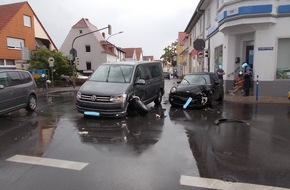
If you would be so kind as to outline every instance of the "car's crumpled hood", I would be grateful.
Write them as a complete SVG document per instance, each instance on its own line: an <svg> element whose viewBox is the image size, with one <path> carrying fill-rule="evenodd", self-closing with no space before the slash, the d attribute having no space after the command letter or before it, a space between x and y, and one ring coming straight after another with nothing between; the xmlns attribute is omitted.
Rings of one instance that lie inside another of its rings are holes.
<svg viewBox="0 0 290 190"><path fill-rule="evenodd" d="M180 93L184 93L186 92L192 94L198 94L205 90L209 91L210 89L210 85L203 85L187 84L183 85L182 83L182 85L178 85L177 87L177 91L175 92Z"/></svg>
<svg viewBox="0 0 290 190"><path fill-rule="evenodd" d="M100 82L90 81L86 81L81 87L79 91L83 94L92 95L98 95L105 96L118 95L122 94L126 92L130 85L130 83L116 83Z"/></svg>

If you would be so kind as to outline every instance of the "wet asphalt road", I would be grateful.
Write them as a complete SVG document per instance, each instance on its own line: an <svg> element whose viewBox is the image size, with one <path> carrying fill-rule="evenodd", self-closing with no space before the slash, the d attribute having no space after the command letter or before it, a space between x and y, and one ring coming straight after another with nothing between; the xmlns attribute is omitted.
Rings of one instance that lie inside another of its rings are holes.
<svg viewBox="0 0 290 190"><path fill-rule="evenodd" d="M152 104L148 105L152 111L145 116L135 115L121 119L84 118L81 114L77 113L74 104L75 91L40 95L37 111L32 114L22 110L0 117L0 184L1 190L39 190L63 189L72 190L83 189L88 190L99 189L103 190L116 189L137 190L190 189L204 189L180 183L182 176L189 176L216 179L227 181L290 188L290 105L276 104L245 104L230 102L225 102L210 109L196 110L185 110L172 108L168 102L168 96L165 95L162 107L156 107ZM87 164L84 168L77 170L55 166L43 166L40 161L36 164L19 163L7 160L16 155L22 155L40 158L48 158ZM166 80L166 87L167 94L174 81Z"/></svg>

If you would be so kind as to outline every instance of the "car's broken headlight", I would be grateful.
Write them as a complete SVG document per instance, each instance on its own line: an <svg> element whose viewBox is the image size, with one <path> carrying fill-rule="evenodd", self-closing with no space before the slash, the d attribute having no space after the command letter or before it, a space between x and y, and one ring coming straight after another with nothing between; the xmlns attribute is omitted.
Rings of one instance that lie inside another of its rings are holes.
<svg viewBox="0 0 290 190"><path fill-rule="evenodd" d="M176 87L172 87L170 91L170 93L175 93L177 91Z"/></svg>
<svg viewBox="0 0 290 190"><path fill-rule="evenodd" d="M111 96L110 99L111 102L125 102L126 100L127 95L126 94L122 94L122 95Z"/></svg>

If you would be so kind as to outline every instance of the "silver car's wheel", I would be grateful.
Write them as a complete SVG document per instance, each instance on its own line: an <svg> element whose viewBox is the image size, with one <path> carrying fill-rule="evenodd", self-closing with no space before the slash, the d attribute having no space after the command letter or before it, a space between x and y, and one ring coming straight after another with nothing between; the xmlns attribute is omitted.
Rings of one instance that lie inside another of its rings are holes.
<svg viewBox="0 0 290 190"><path fill-rule="evenodd" d="M28 104L26 108L26 110L30 111L34 111L36 109L37 105L37 101L35 96L34 95L30 95L28 99Z"/></svg>

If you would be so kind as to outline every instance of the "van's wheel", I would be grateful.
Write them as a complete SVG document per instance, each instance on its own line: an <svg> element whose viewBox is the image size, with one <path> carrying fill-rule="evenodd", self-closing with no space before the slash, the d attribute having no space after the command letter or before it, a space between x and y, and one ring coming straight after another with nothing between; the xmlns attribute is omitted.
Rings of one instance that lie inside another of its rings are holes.
<svg viewBox="0 0 290 190"><path fill-rule="evenodd" d="M154 103L158 105L161 104L162 100L162 96L163 96L162 90L161 90L158 92L158 96L157 97L154 101Z"/></svg>
<svg viewBox="0 0 290 190"><path fill-rule="evenodd" d="M131 102L133 105L135 109L138 113L142 115L146 115L149 111L146 105L141 101L139 97L136 96L132 98Z"/></svg>
<svg viewBox="0 0 290 190"><path fill-rule="evenodd" d="M31 112L35 110L37 106L37 102L36 97L35 95L30 95L28 99L28 101L26 109L27 111L31 111Z"/></svg>

